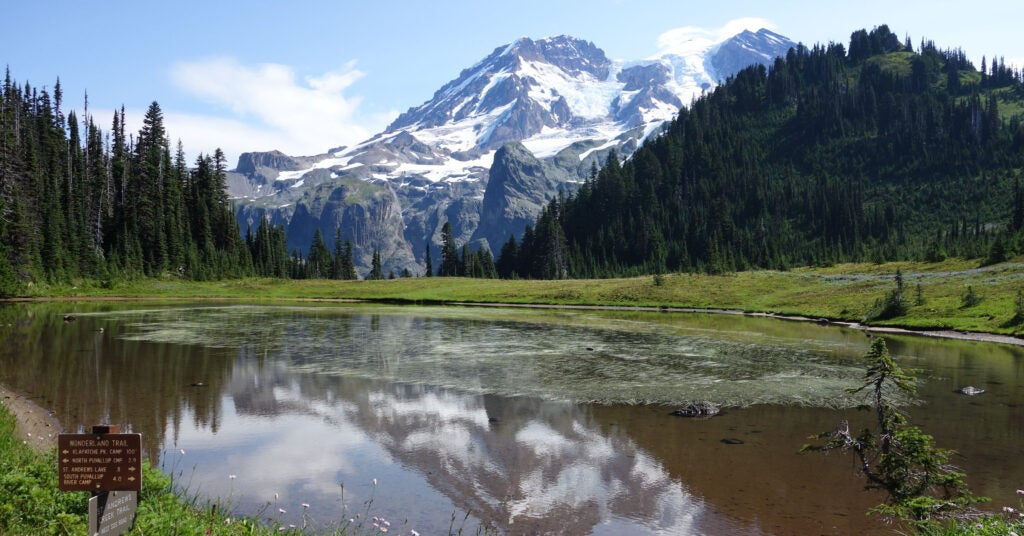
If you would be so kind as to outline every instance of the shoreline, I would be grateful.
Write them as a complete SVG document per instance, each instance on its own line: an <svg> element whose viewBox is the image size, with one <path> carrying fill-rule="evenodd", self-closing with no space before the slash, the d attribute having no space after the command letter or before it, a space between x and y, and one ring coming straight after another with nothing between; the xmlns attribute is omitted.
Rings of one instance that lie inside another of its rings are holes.
<svg viewBox="0 0 1024 536"><path fill-rule="evenodd" d="M646 312L715 314L768 318L788 321L811 322L824 326L841 327L875 333L916 336L1011 345L1024 347L1024 337L989 332L946 329L928 329L893 326L872 326L857 321L808 316L736 309L662 306L522 303L451 301L442 300L432 301L395 299L391 298L318 298L302 297L264 300L252 300L240 297L153 297L91 296L87 297L41 297L0 299L0 303L65 302L117 302L136 301L149 302L156 301L179 302L231 301L271 303L281 301L290 302L339 303L365 303L390 305L451 306L559 310L629 311Z"/></svg>
<svg viewBox="0 0 1024 536"><path fill-rule="evenodd" d="M12 390L4 384L0 384L0 402L15 418L16 422L15 435L36 452L44 453L56 447L58 436L63 430L62 426L53 413L44 408L26 396Z"/></svg>
<svg viewBox="0 0 1024 536"><path fill-rule="evenodd" d="M768 312L755 312L732 309L640 306L527 304L453 301L432 303L428 305L445 306L561 310L616 311L658 312L667 313L733 315L766 318L797 322L812 322L820 325L860 330L869 333L916 336L1010 345L1024 348L1024 338L983 332L968 332L952 330L926 330L884 326L872 326L850 321L834 320L796 315L786 315ZM57 446L57 435L63 431L62 425L52 412L41 406L25 395L0 384L0 403L14 415L17 423L15 435L35 451L43 453ZM124 298L95 297L74 299L60 298L20 299L15 301L139 301L160 300L167 298ZM298 298L291 301L387 303L396 304L394 300L309 298ZM234 300L234 298L195 299L195 301L209 301Z"/></svg>
<svg viewBox="0 0 1024 536"><path fill-rule="evenodd" d="M766 312L755 312L732 309L640 306L569 305L484 303L470 302L447 302L438 305L448 305L474 307L509 308L561 309L572 310L592 310L712 314L731 315L766 318L798 322L812 322L820 325L855 329L871 333L917 336L1020 346L1024 346L1024 338L987 332L971 332L943 329L931 330L906 328L891 326L872 326L853 321L834 320L796 315L788 315Z"/></svg>

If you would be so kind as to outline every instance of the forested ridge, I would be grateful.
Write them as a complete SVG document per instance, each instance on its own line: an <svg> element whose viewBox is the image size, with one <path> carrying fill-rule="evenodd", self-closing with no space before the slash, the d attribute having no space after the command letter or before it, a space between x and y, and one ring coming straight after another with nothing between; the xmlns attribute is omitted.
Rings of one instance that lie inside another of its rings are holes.
<svg viewBox="0 0 1024 536"><path fill-rule="evenodd" d="M0 296L14 295L35 282L62 283L87 280L108 284L140 277L172 277L202 280L241 277L252 275L290 278L319 277L356 279L351 243L336 235L333 255L318 235L318 247L307 258L288 250L284 229L263 222L241 235L227 194L225 157L219 149L188 162L181 140L172 148L158 102L149 105L138 133L127 132L125 108L114 112L109 131L103 131L88 110L87 96L81 118L73 111L63 115L63 96L59 79L51 91L17 83L8 68L0 92Z"/></svg>
<svg viewBox="0 0 1024 536"><path fill-rule="evenodd" d="M595 169L578 191L554 198L520 240L513 237L501 249L496 269L502 277L555 278L592 278L678 271L724 272L757 268L777 269L851 261L938 260L947 256L982 257L996 262L1019 250L1024 211L1020 180L1024 151L1024 86L1021 73L994 57L976 68L961 49L939 49L924 39L916 46L882 26L852 33L849 49L841 43L794 48L768 68L756 66L742 71L683 110L662 135L648 141L624 163L613 156L601 170Z"/></svg>
<svg viewBox="0 0 1024 536"><path fill-rule="evenodd" d="M252 262L234 219L225 186L226 160L219 149L212 155L200 155L189 168L180 140L172 153L160 106L154 101L146 112L141 129L136 134L125 131L125 109L114 112L109 131L102 131L88 112L87 96L82 117L73 111L64 116L62 92L59 79L50 91L16 83L8 68L0 91L0 278L3 294L12 294L19 285L37 281L61 282L84 278L102 281L170 273L201 279L241 275L252 271Z"/></svg>

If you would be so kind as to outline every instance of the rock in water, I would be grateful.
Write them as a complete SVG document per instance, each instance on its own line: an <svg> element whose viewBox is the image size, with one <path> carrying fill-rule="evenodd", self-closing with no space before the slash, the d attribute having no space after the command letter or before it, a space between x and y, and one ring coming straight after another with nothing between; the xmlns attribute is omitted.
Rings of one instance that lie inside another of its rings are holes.
<svg viewBox="0 0 1024 536"><path fill-rule="evenodd" d="M958 390L959 393L970 396L979 395L985 392L985 390L981 389L971 386L966 386Z"/></svg>
<svg viewBox="0 0 1024 536"><path fill-rule="evenodd" d="M705 401L695 401L682 408L674 410L671 414L676 416L691 417L708 417L716 415L720 411L718 407Z"/></svg>

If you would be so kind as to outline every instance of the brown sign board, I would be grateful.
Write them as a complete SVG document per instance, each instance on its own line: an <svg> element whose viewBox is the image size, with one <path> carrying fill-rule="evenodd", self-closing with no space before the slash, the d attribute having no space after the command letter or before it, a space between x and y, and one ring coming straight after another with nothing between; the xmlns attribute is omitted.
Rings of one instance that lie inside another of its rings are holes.
<svg viewBox="0 0 1024 536"><path fill-rule="evenodd" d="M102 492L89 499L89 536L119 536L130 530L134 522L138 501L138 491L111 491L109 492Z"/></svg>
<svg viewBox="0 0 1024 536"><path fill-rule="evenodd" d="M58 434L58 469L59 489L63 491L140 491L142 477L141 434L124 434L116 433L94 434Z"/></svg>

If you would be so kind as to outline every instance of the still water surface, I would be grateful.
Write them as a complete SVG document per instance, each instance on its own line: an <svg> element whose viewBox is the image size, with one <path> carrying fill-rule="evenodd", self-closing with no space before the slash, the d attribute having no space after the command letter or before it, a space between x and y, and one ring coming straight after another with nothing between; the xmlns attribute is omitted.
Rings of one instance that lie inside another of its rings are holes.
<svg viewBox="0 0 1024 536"><path fill-rule="evenodd" d="M68 432L108 421L142 434L146 454L192 492L228 500L239 515L257 515L286 524L328 526L359 515L383 516L392 523L391 533L447 534L451 525L472 534L481 524L512 534L887 534L895 529L863 513L882 498L864 491L849 458L796 453L809 435L832 428L839 419L864 419L842 389L857 385L863 373L860 359L871 341L860 331L775 320L723 315L392 307L371 305L223 306L83 303L15 305L0 310L0 381L50 407ZM1024 398L1024 353L1018 347L893 336L888 346L903 366L922 369L919 397L909 414L942 447L954 448L975 492L993 498L992 509L1019 504L1013 491L1024 486L1022 402ZM673 408L699 398L726 406L719 417L694 421L668 415ZM953 392L968 383L989 390L980 397L963 397Z"/></svg>

